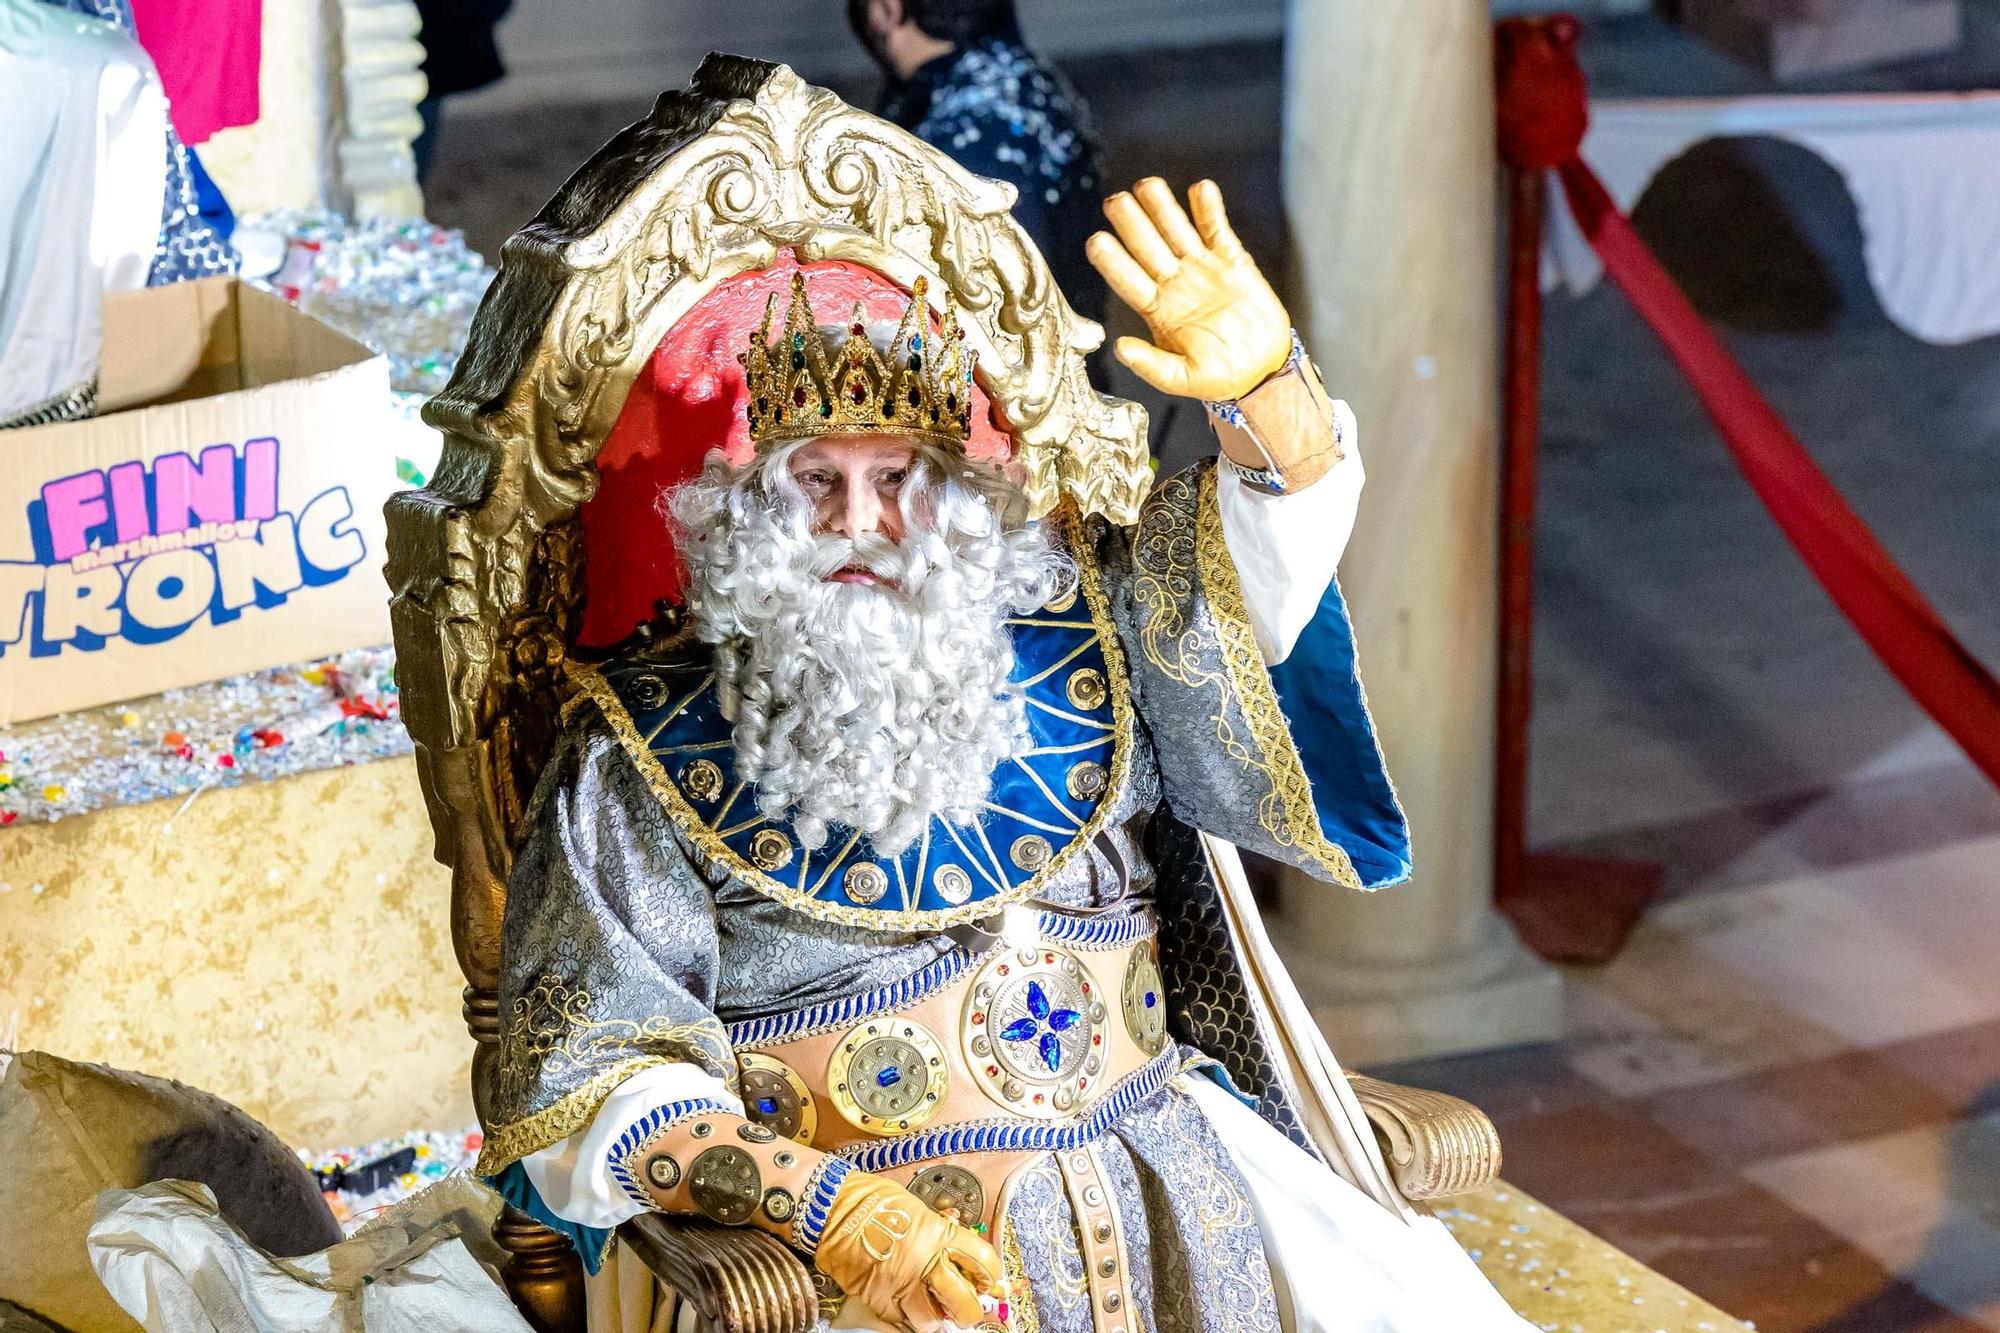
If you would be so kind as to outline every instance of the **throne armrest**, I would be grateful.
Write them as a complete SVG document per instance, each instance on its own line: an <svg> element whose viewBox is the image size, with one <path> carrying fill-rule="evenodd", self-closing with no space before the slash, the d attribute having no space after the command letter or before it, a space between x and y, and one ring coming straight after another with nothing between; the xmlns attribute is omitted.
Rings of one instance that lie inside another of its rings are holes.
<svg viewBox="0 0 2000 1333"><path fill-rule="evenodd" d="M775 1237L754 1229L724 1227L701 1220L650 1213L636 1217L620 1226L618 1234L632 1252L657 1277L697 1309L702 1329L723 1333L808 1333L818 1323L818 1296L806 1263Z"/></svg>
<svg viewBox="0 0 2000 1333"><path fill-rule="evenodd" d="M1349 1074L1349 1083L1382 1143L1398 1191L1413 1203L1441 1199L1479 1191L1497 1178L1502 1163L1498 1132L1485 1114L1469 1103L1448 1095L1396 1085L1361 1075Z"/></svg>

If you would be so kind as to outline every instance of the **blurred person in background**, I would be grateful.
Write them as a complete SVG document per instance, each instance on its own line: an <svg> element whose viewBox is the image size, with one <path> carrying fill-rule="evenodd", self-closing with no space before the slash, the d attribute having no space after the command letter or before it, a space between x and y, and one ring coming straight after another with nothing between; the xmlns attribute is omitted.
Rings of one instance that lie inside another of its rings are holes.
<svg viewBox="0 0 2000 1333"><path fill-rule="evenodd" d="M972 172L1010 182L1019 193L1013 212L1049 262L1060 289L1078 312L1101 322L1106 312L1106 285L1084 257L1085 242L1099 224L1098 198L1102 179L1101 149L1082 99L1057 70L1025 45L1012 0L847 0L852 28L889 80L878 113L941 150Z"/></svg>
<svg viewBox="0 0 2000 1333"><path fill-rule="evenodd" d="M428 82L428 91L418 106L423 128L412 146L420 186L428 176L438 136L445 97L492 85L506 74L493 31L511 9L513 0L414 0L421 19L420 39L427 53L422 68Z"/></svg>

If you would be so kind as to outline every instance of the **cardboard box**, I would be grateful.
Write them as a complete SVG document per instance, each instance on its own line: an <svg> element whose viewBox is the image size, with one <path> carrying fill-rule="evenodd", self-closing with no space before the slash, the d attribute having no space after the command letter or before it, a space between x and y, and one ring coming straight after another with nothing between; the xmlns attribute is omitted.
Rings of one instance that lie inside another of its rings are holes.
<svg viewBox="0 0 2000 1333"><path fill-rule="evenodd" d="M268 294L222 277L114 295L106 298L98 417L0 434L0 723L37 718L389 640L382 508L397 482L396 455L409 430L393 413L386 361L368 348Z"/></svg>
<svg viewBox="0 0 2000 1333"><path fill-rule="evenodd" d="M1954 51L1962 43L1960 0L1680 0L1681 23L1692 33L1784 81Z"/></svg>

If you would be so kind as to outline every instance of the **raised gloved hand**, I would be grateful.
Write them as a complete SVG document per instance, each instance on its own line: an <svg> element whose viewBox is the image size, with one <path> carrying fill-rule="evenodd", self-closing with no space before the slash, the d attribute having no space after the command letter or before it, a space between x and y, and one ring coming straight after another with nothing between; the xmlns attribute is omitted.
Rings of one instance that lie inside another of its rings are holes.
<svg viewBox="0 0 2000 1333"><path fill-rule="evenodd" d="M1113 291L1145 320L1153 341L1121 336L1114 345L1117 357L1149 384L1165 393L1213 401L1239 399L1285 366L1291 350L1291 322L1283 304L1230 227L1219 189L1212 181L1200 181L1189 193L1193 222L1162 179L1151 177L1107 199L1103 208L1117 235L1099 231L1090 237L1085 253Z"/></svg>
<svg viewBox="0 0 2000 1333"><path fill-rule="evenodd" d="M1003 1269L997 1252L974 1232L941 1216L900 1185L877 1175L856 1171L848 1175L833 1198L815 1257L817 1267L878 1315L921 1333L940 1329L945 1318L968 1329L985 1320L979 1294L1002 1294Z"/></svg>

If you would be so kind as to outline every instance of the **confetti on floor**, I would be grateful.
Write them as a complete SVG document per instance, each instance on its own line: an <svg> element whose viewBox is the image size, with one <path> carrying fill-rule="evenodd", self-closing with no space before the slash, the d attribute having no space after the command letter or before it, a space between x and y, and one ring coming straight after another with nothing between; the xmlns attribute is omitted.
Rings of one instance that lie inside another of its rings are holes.
<svg viewBox="0 0 2000 1333"><path fill-rule="evenodd" d="M477 1127L454 1131L421 1130L361 1146L320 1151L297 1149L298 1160L315 1174L324 1195L342 1229L350 1233L382 1211L456 1171L470 1171L484 1139Z"/></svg>
<svg viewBox="0 0 2000 1333"><path fill-rule="evenodd" d="M0 828L168 798L192 799L205 790L315 771L407 753L413 747L400 719L393 651L384 647L355 650L332 658L243 674L134 701L71 712L0 729Z"/></svg>

